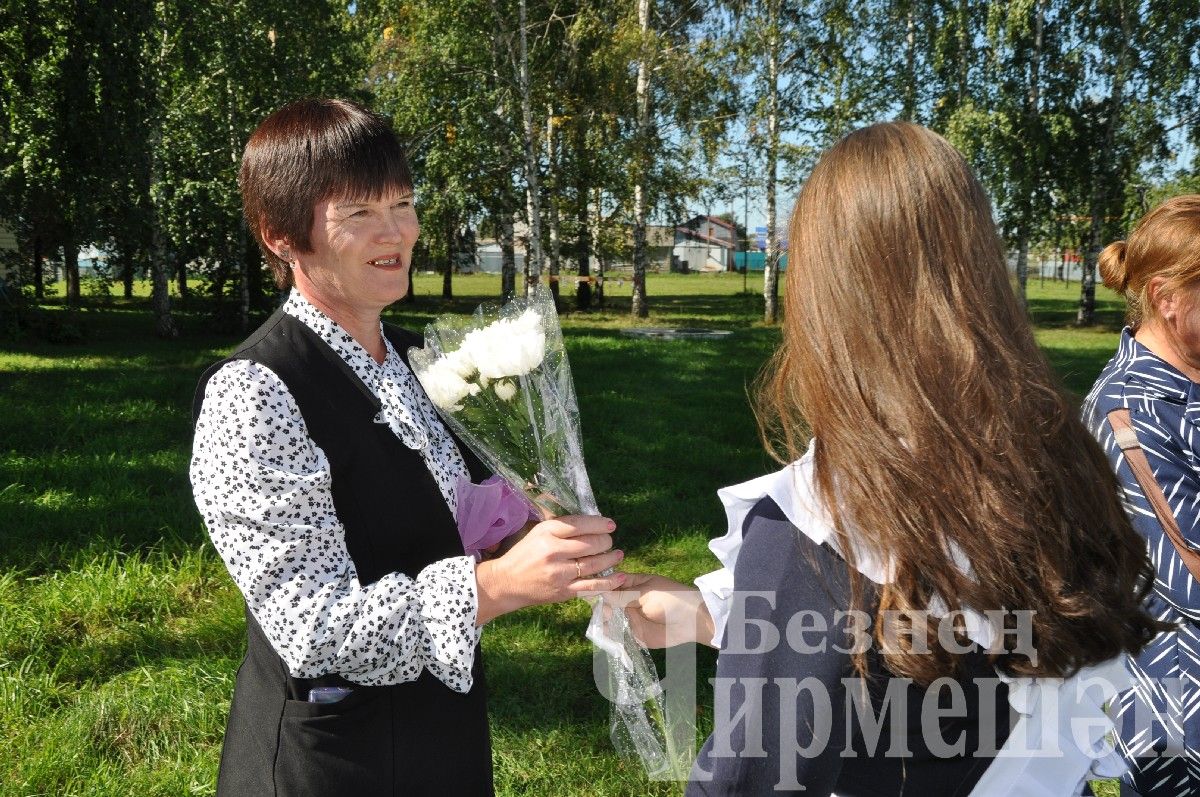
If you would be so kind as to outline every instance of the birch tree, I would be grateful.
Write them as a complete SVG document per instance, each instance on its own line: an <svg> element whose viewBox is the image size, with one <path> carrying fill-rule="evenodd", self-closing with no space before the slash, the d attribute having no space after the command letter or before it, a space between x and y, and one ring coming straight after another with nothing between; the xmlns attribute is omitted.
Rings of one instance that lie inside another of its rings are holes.
<svg viewBox="0 0 1200 797"><path fill-rule="evenodd" d="M1030 245L1040 218L1050 211L1050 192L1057 182L1046 169L1053 140L1049 131L1063 121L1067 106L1079 86L1080 72L1073 64L1070 10L1062 7L1051 15L1049 0L1032 0L1020 3L989 6L986 27L986 47L982 51L983 88L977 89L951 127L951 140L963 148L992 194L1006 236L1015 247L1016 283L1019 302L1025 303ZM1045 98L1050 100L1049 108L1043 108Z"/></svg>
<svg viewBox="0 0 1200 797"><path fill-rule="evenodd" d="M1169 0L1092 0L1080 18L1082 40L1090 44L1084 61L1089 89L1078 96L1081 137L1074 141L1081 156L1086 160L1090 185L1086 208L1089 223L1086 237L1077 324L1088 324L1094 321L1096 264L1100 250L1108 239L1120 234L1126 191L1132 176L1149 161L1165 157L1166 117L1180 111L1177 98L1194 78L1199 21L1193 11Z"/></svg>
<svg viewBox="0 0 1200 797"><path fill-rule="evenodd" d="M633 144L634 153L633 212L633 278L631 314L642 319L648 315L646 288L646 181L651 153L649 138L650 116L650 76L653 66L652 62L653 44L650 34L650 22L651 0L637 0L637 9L639 50L637 61L635 128Z"/></svg>
<svg viewBox="0 0 1200 797"><path fill-rule="evenodd" d="M799 120L798 108L790 102L797 94L784 94L783 87L799 76L806 55L808 3L804 0L743 0L732 5L735 24L731 33L736 43L740 66L750 85L747 114L751 144L761 153L764 164L763 184L766 206L766 246L763 281L764 319L768 324L778 323L779 315L778 288L780 255L778 213L779 166L782 157L786 165L793 162L783 145L783 132L796 126Z"/></svg>
<svg viewBox="0 0 1200 797"><path fill-rule="evenodd" d="M419 251L443 272L442 296L453 297L453 275L459 253L459 232L482 213L485 200L495 195L493 185L502 179L511 183L510 125L507 117L497 118L498 97L492 48L480 48L478 32L463 25L463 20L490 20L491 8L487 2L413 2L360 5L357 17L370 51L369 81L374 91L376 108L389 115L408 152L422 225Z"/></svg>
<svg viewBox="0 0 1200 797"><path fill-rule="evenodd" d="M335 3L314 3L292 8L273 2L241 0L217 5L193 5L162 1L156 4L148 48L157 47L146 76L149 107L143 124L154 142L149 147L153 163L150 192L153 202L152 267L174 274L186 286L186 263L194 261L217 302L220 322L244 332L250 325L252 309L266 310L269 275L243 221L237 179L244 144L263 117L289 101L304 96L353 96L352 89L360 89L364 67L360 50L354 46L347 11ZM166 280L155 276L153 281L166 297Z"/></svg>
<svg viewBox="0 0 1200 797"><path fill-rule="evenodd" d="M579 277L576 287L576 307L588 310L596 296L592 280L598 244L596 218L600 211L593 199L599 186L620 189L627 160L622 149L618 122L626 113L627 99L634 90L630 83L623 36L613 34L621 29L626 10L621 5L584 0L575 6L552 72L558 77L556 102L559 110L557 161L554 166L555 194L549 201L560 201L569 211L560 220L560 234L574 243L569 248L575 255Z"/></svg>
<svg viewBox="0 0 1200 797"><path fill-rule="evenodd" d="M100 97L114 86L101 54L111 50L105 39L111 32L98 5L88 0L56 0L19 6L10 3L3 8L2 97L5 134L0 141L0 175L5 187L1 204L8 217L17 219L25 236L32 239L34 280L39 298L44 295L41 276L41 257L60 250L66 277L67 306L77 307L80 301L78 249L96 239L99 211L91 196L103 192L110 177L120 171L112 129L105 126Z"/></svg>
<svg viewBox="0 0 1200 797"><path fill-rule="evenodd" d="M522 174L524 179L526 215L528 234L526 242L524 294L531 295L540 282L543 268L541 195L540 197L540 126L534 114L534 106L540 104L535 97L536 83L534 59L544 60L544 53L531 53L530 32L535 25L540 28L543 44L547 41L554 26L546 18L531 22L527 0L516 0L516 8L511 10L500 0L492 0L495 43L501 43L500 51L506 56L509 79L514 89L515 103L519 111L519 139L523 155Z"/></svg>
<svg viewBox="0 0 1200 797"><path fill-rule="evenodd" d="M714 28L695 4L689 2L636 0L636 26L631 26L632 59L636 66L632 128L627 147L632 194L631 209L633 282L631 313L636 317L645 317L649 310L646 289L646 231L648 214L655 208L677 216L682 213L681 197L699 195L708 182L701 175L715 169L717 144L735 113L733 83L723 48L715 45Z"/></svg>

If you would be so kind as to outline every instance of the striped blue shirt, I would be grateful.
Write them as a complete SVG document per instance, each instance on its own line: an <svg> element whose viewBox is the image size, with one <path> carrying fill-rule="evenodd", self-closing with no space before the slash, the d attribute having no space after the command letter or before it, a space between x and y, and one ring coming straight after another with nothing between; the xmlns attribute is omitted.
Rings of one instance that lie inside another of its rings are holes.
<svg viewBox="0 0 1200 797"><path fill-rule="evenodd" d="M1194 547L1200 548L1200 387L1135 339L1128 327L1122 333L1119 349L1100 375L1083 404L1084 423L1102 445L1122 484L1127 511L1137 531L1148 540L1150 556L1156 568L1156 592L1183 616L1200 621L1200 589L1162 529L1146 497L1118 447L1106 416L1112 409L1125 408L1130 410L1131 420L1153 472L1170 505L1184 538Z"/></svg>

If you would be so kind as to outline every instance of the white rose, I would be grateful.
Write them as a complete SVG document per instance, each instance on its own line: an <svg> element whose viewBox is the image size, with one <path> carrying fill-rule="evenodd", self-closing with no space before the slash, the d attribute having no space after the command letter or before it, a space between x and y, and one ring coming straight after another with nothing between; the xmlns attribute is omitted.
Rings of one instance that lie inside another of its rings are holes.
<svg viewBox="0 0 1200 797"><path fill-rule="evenodd" d="M517 389L515 385L509 381L500 381L495 383L493 388L498 398L505 402L510 401L516 395Z"/></svg>
<svg viewBox="0 0 1200 797"><path fill-rule="evenodd" d="M458 364L450 361L447 357L440 357L419 375L419 379L431 401L442 410L457 411L463 409L460 403L466 396L478 394L481 388L477 385L468 382L460 376Z"/></svg>
<svg viewBox="0 0 1200 797"><path fill-rule="evenodd" d="M472 332L465 336L460 349L485 379L496 379L527 374L540 365L545 355L545 335L540 315L531 308L515 318L499 320L483 328Z"/></svg>

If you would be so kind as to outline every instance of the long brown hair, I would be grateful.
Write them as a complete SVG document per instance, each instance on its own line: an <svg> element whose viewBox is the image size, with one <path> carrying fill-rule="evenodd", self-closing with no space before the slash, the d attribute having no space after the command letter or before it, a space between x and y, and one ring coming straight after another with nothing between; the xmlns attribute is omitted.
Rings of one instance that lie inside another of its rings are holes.
<svg viewBox="0 0 1200 797"><path fill-rule="evenodd" d="M1117 241L1108 245L1100 254L1098 268L1104 284L1124 296L1127 302L1127 322L1136 330L1144 320L1156 317L1154 301L1160 301L1169 292L1200 282L1200 194L1176 196L1161 204L1141 219L1126 241ZM1149 287L1151 279L1161 276L1163 283L1152 300Z"/></svg>
<svg viewBox="0 0 1200 797"><path fill-rule="evenodd" d="M940 596L949 607L1032 611L1036 661L1010 650L996 658L1010 674L1059 676L1144 646L1159 627L1140 606L1154 577L1143 541L1132 528L1118 499L1118 484L1102 451L1080 421L1033 337L1030 326L1012 291L989 200L963 158L941 136L911 123L884 123L852 132L823 155L801 191L791 218L783 343L758 379L756 408L767 449L781 462L794 461L815 436L815 486L831 515L849 567L853 604L861 604L863 589L850 539L894 563L894 582L879 587L879 609L910 617ZM874 635L891 671L923 683L954 672L959 660L937 644L935 621L929 624L928 655L918 655L904 633L887 634L877 621ZM968 577L953 561L955 546L970 559L974 573Z"/></svg>

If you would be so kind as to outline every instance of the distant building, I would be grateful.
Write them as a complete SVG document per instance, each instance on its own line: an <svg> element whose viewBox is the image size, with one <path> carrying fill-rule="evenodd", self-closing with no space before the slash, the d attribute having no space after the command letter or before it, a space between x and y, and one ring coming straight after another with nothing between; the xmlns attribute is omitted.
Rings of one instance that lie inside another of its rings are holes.
<svg viewBox="0 0 1200 797"><path fill-rule="evenodd" d="M491 239L480 239L476 248L476 264L479 271L486 273L501 273L503 262L502 250L499 241ZM523 272L525 256L524 249L519 243L514 243L514 260L516 272Z"/></svg>
<svg viewBox="0 0 1200 797"><path fill-rule="evenodd" d="M646 252L647 268L656 271L672 269L676 232L674 226L647 224L646 229ZM630 244L632 250L632 228L630 234Z"/></svg>
<svg viewBox="0 0 1200 797"><path fill-rule="evenodd" d="M475 269L482 272L498 274L502 272L503 259L501 245L498 239L493 238L477 239L475 250ZM513 241L515 269L517 273L523 273L525 258L525 242L528 237L528 227L522 220L514 220L513 227Z"/></svg>
<svg viewBox="0 0 1200 797"><path fill-rule="evenodd" d="M673 270L684 272L700 271L707 272L730 271L733 267L733 253L736 248L736 227L730 222L714 216L699 215L676 227L672 252Z"/></svg>
<svg viewBox="0 0 1200 797"><path fill-rule="evenodd" d="M736 247L736 230L733 224L721 218L701 214L680 225L646 224L646 267L648 271L716 272L733 270L733 253ZM500 273L502 265L502 255L499 240L492 238L477 240L474 268L485 273ZM624 239L619 256L607 262L606 271L613 274L632 272L633 227L625 224L622 231ZM528 234L526 225L518 220L514 222L514 251L516 271L523 272L525 259L525 244ZM561 260L561 267L565 272L577 268L574 257L568 254L570 247L566 245ZM543 256L548 258L548 252L543 250Z"/></svg>
<svg viewBox="0 0 1200 797"><path fill-rule="evenodd" d="M80 251L78 255L78 262L80 274L82 276L94 275L104 268L110 256L109 253L102 250L93 245L89 245Z"/></svg>

